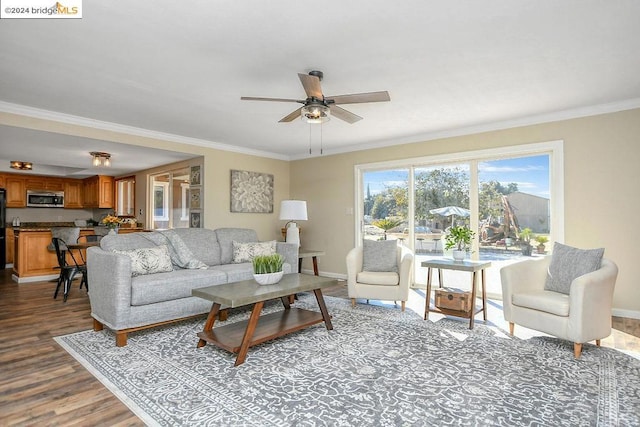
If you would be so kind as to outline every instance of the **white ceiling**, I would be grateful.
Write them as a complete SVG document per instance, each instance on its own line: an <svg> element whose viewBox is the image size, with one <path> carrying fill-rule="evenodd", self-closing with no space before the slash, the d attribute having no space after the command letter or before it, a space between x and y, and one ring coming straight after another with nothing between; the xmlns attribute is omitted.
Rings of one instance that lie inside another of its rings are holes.
<svg viewBox="0 0 640 427"><path fill-rule="evenodd" d="M303 99L305 94L296 74L318 69L324 71L323 93L329 95L388 90L392 102L343 105L365 119L351 125L334 118L321 127L324 154L429 139L438 136L638 107L640 103L640 2L633 0L450 1L414 0L391 2L387 0L303 2L294 0L270 2L178 2L165 0L113 1L104 2L84 1L82 20L33 19L0 21L0 111L26 107L75 116L75 120L111 126L124 125L178 140L290 159L301 158L319 154L320 128L298 121L278 124L278 120L297 108L299 104L241 101L241 95ZM55 150L60 143L86 157L89 150L110 151L116 147L78 138L50 138L50 134L0 126L0 159L7 159L6 150L18 144L11 154L17 160L61 158L53 164L62 167L72 154L46 154L45 144Z"/></svg>

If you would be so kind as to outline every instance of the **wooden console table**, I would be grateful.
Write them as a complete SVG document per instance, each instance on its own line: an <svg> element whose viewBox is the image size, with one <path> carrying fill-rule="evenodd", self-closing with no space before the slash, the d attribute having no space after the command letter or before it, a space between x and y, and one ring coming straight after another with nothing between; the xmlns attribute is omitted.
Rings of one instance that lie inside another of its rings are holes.
<svg viewBox="0 0 640 427"><path fill-rule="evenodd" d="M461 261L455 261L445 258L427 259L422 262L420 266L428 268L427 277L427 288L424 319L427 320L430 312L441 313L447 315L469 318L469 329L473 329L474 325L474 316L482 310L484 321L487 321L486 291L486 286L485 269L491 266L491 262L485 261L471 261L467 260ZM471 287L471 307L469 311L459 311L442 308L430 307L431 301L432 269L438 269L440 281L439 285L442 289L442 269L472 272ZM475 303L477 295L476 293L477 275L479 271L481 275L481 296L482 306L477 310Z"/></svg>

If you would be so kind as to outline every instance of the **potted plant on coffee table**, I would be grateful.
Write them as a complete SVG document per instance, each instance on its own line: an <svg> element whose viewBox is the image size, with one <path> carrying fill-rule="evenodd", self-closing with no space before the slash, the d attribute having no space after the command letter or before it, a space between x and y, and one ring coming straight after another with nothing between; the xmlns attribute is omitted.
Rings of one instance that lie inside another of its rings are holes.
<svg viewBox="0 0 640 427"><path fill-rule="evenodd" d="M252 261L253 267L254 278L259 284L264 285L274 284L279 282L283 275L283 269L284 257L279 254L275 254L271 255L263 255L254 257Z"/></svg>
<svg viewBox="0 0 640 427"><path fill-rule="evenodd" d="M456 261L463 261L468 251L469 253L473 238L475 234L472 230L465 226L451 226L448 230L445 236L445 249L448 250L453 248L453 259Z"/></svg>

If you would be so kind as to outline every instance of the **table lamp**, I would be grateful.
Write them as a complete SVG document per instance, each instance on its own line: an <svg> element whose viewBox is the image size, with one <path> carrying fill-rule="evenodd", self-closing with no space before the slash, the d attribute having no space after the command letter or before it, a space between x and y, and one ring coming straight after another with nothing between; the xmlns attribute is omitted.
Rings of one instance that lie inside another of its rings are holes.
<svg viewBox="0 0 640 427"><path fill-rule="evenodd" d="M280 220L285 220L289 222L285 225L286 231L286 242L295 243L300 247L300 240L299 233L300 231L295 221L300 220L307 220L307 208L306 201L294 200L282 200L280 208Z"/></svg>

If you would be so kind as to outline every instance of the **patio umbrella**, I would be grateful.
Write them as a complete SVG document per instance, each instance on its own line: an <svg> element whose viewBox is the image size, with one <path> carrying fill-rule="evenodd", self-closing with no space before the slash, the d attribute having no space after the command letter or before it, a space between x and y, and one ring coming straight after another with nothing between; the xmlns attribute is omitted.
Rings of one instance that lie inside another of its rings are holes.
<svg viewBox="0 0 640 427"><path fill-rule="evenodd" d="M456 206L446 206L446 207L431 209L429 212L432 214L436 214L447 217L451 215L451 225L455 224L454 223L454 218L456 215L462 217L466 217L470 216L470 210Z"/></svg>

